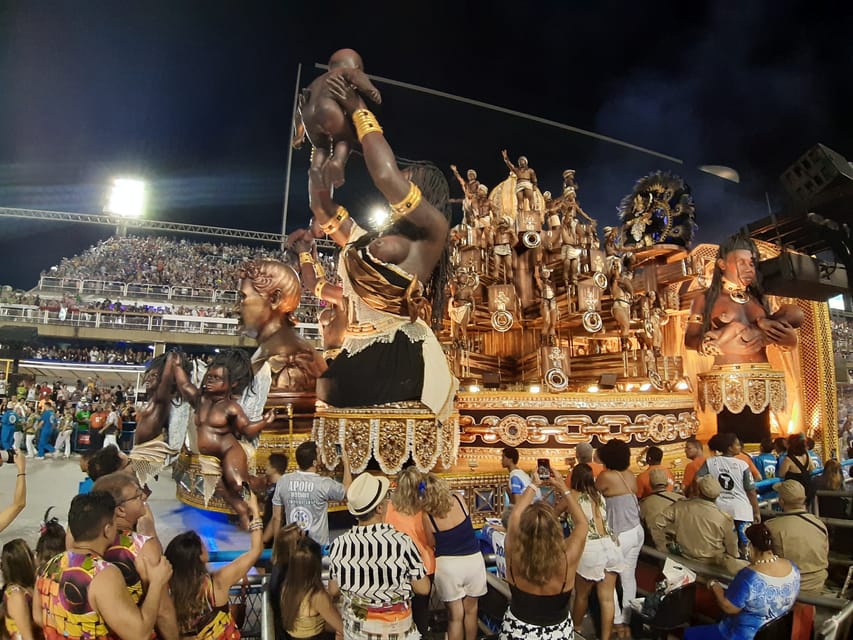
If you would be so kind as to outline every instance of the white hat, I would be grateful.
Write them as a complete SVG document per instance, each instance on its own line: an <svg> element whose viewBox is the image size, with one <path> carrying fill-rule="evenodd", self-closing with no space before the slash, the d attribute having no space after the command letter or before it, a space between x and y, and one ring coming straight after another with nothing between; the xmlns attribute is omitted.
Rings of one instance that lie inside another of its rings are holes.
<svg viewBox="0 0 853 640"><path fill-rule="evenodd" d="M361 473L352 483L347 491L348 510L355 516L363 515L373 510L383 501L387 494L390 486L390 481L385 476L375 476L369 473Z"/></svg>

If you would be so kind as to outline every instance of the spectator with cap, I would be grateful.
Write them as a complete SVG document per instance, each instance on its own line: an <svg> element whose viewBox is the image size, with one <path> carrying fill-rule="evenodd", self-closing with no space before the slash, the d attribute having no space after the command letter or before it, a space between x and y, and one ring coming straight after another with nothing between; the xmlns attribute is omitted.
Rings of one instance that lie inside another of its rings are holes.
<svg viewBox="0 0 853 640"><path fill-rule="evenodd" d="M734 574L746 564L738 559L738 541L732 516L718 508L715 503L722 489L718 480L712 475L706 475L695 479L697 495L690 499L674 502L663 510L649 525L650 533L657 549L664 552L669 551L693 560L715 564Z"/></svg>
<svg viewBox="0 0 853 640"><path fill-rule="evenodd" d="M641 518L647 533L646 538L647 544L650 540L650 536L649 531L651 524L655 522L656 516L673 503L684 499L684 496L669 489L669 481L665 470L661 469L652 469L649 475L649 481L653 492L640 501L640 508Z"/></svg>
<svg viewBox="0 0 853 640"><path fill-rule="evenodd" d="M645 458L647 469L640 473L637 477L637 494L639 499L643 499L651 494L653 490L650 481L649 474L654 470L661 470L665 472L669 489L674 489L674 478L669 468L662 464L663 456L663 450L659 447L653 445L648 447Z"/></svg>
<svg viewBox="0 0 853 640"><path fill-rule="evenodd" d="M782 512L765 523L772 535L774 552L796 564L801 573L801 590L819 593L824 586L827 576L829 545L827 528L821 520L806 510L806 494L803 485L795 480L786 480L773 486L777 493Z"/></svg>
<svg viewBox="0 0 853 640"><path fill-rule="evenodd" d="M359 521L353 528L339 536L332 544L329 551L329 578L328 591L334 597L342 595L341 611L347 640L370 640L394 637L403 640L420 638L412 616L411 601L414 594L427 595L430 590L430 582L417 548L410 537L384 522L388 501L389 479L363 472L350 485L346 494L349 512Z"/></svg>

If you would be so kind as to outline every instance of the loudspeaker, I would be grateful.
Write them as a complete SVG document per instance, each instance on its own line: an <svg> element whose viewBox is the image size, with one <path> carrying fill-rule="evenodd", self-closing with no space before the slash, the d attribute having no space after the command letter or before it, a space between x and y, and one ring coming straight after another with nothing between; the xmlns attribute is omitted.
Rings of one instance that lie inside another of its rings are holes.
<svg viewBox="0 0 853 640"><path fill-rule="evenodd" d="M600 376L598 385L600 389L612 389L615 387L617 379L617 374L613 373L605 373Z"/></svg>
<svg viewBox="0 0 853 640"><path fill-rule="evenodd" d="M763 277L763 287L766 294L819 301L823 301L849 290L848 275L845 267L837 263L826 264L808 256L783 250L778 257L760 262L758 268Z"/></svg>
<svg viewBox="0 0 853 640"><path fill-rule="evenodd" d="M803 155L782 174L781 179L783 185L787 192L796 199L803 201L811 201L819 194L834 187L841 187L848 185L853 189L853 166L841 155L822 144L817 144Z"/></svg>

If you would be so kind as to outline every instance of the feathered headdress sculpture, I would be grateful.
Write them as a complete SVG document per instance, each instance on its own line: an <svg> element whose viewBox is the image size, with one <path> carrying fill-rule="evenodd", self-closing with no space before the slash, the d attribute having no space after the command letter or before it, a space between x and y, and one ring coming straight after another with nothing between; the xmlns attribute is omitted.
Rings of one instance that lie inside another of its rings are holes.
<svg viewBox="0 0 853 640"><path fill-rule="evenodd" d="M690 187L678 176L665 172L656 172L637 181L631 194L624 197L619 207L619 213L622 224L621 230L622 244L625 248L640 248L660 244L675 244L689 248L696 230L695 217L695 205L693 201Z"/></svg>

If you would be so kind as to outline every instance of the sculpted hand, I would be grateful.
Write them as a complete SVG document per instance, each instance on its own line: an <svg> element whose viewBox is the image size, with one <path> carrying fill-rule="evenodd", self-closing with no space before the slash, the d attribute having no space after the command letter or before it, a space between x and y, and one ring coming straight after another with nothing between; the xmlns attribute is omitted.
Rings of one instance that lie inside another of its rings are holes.
<svg viewBox="0 0 853 640"><path fill-rule="evenodd" d="M771 343L780 343L784 344L792 341L796 342L796 330L789 323L777 320L766 318L761 318L757 323Z"/></svg>
<svg viewBox="0 0 853 640"><path fill-rule="evenodd" d="M348 114L352 114L356 110L365 108L364 101L347 80L341 76L330 76L326 81L328 87L331 94L335 99Z"/></svg>
<svg viewBox="0 0 853 640"><path fill-rule="evenodd" d="M458 170L457 166L455 164L451 164L450 167L452 171L457 172Z"/></svg>
<svg viewBox="0 0 853 640"><path fill-rule="evenodd" d="M294 250L298 253L311 252L314 246L314 239L309 229L298 229L288 235L286 244L287 248Z"/></svg>
<svg viewBox="0 0 853 640"><path fill-rule="evenodd" d="M506 149L503 149L501 152L502 157L506 160L508 160L508 153Z"/></svg>

